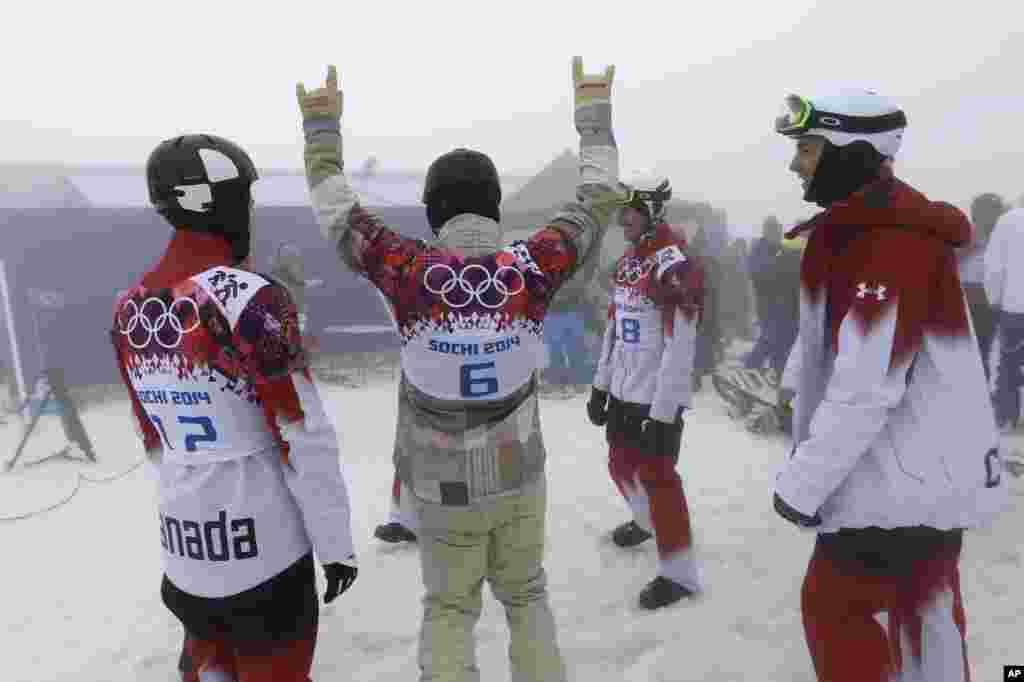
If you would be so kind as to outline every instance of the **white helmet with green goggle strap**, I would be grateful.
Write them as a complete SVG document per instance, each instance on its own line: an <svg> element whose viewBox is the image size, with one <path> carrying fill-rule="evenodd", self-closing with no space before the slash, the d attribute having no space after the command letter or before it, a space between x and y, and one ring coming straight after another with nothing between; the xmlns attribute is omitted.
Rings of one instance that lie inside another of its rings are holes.
<svg viewBox="0 0 1024 682"><path fill-rule="evenodd" d="M782 114L775 119L775 129L778 133L795 138L811 135L823 137L836 146L844 146L856 141L866 141L885 157L895 157L902 142L903 132L907 125L906 114L887 99L870 90L855 90L812 100L793 94L786 97Z"/></svg>

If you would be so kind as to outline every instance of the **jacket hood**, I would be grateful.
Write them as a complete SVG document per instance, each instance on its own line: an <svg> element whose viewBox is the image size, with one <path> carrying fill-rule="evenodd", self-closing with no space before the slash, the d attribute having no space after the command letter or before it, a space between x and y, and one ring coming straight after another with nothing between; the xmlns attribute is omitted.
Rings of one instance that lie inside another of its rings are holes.
<svg viewBox="0 0 1024 682"><path fill-rule="evenodd" d="M888 172L883 171L883 175L846 199L835 203L826 210L785 234L790 239L804 235L818 228L862 230L889 229L911 230L941 241L955 248L966 246L971 242L972 228L967 216L958 208L945 202L933 202Z"/></svg>
<svg viewBox="0 0 1024 682"><path fill-rule="evenodd" d="M447 220L438 232L436 240L438 244L445 248L456 250L470 257L479 257L495 252L501 247L502 231L500 224L493 219L471 213L464 213Z"/></svg>
<svg viewBox="0 0 1024 682"><path fill-rule="evenodd" d="M170 287L188 278L217 266L235 266L231 246L226 239L217 234L177 229L160 260L143 276L142 285L150 289Z"/></svg>

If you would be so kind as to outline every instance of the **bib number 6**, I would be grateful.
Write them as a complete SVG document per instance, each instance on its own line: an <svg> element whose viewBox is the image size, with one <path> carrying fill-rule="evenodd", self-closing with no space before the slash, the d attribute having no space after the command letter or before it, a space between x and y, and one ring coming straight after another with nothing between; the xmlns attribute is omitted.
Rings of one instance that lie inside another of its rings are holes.
<svg viewBox="0 0 1024 682"><path fill-rule="evenodd" d="M476 398L496 394L499 389L498 379L494 372L495 368L495 361L490 362L465 364L460 367L460 393L463 398Z"/></svg>

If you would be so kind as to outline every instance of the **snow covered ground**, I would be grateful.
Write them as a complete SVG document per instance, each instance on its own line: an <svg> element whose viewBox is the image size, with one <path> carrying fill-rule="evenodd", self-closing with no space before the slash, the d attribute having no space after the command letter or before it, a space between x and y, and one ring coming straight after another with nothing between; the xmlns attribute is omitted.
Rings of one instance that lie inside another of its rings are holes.
<svg viewBox="0 0 1024 682"><path fill-rule="evenodd" d="M771 482L783 454L779 441L750 435L730 421L710 388L698 395L687 422L680 466L689 500L707 589L701 598L655 613L642 613L633 605L639 589L651 578L655 560L652 543L627 552L612 546L607 531L626 518L626 510L608 477L602 432L586 423L583 398L544 401L541 413L549 456L548 560L551 597L571 678L581 681L813 681L799 618L799 588L813 539L781 521L770 509ZM86 409L82 415L102 460L98 466L52 461L15 475L0 475L0 517L56 502L80 486L72 501L50 512L16 522L0 522L0 627L3 655L1 679L13 682L174 681L182 630L159 601L160 559L152 486L142 467L109 484L79 483L79 470L95 478L127 471L141 454L122 400ZM375 377L369 386L357 389L321 386L335 417L351 493L360 575L351 591L323 611L314 672L315 680L408 681L417 679L415 653L420 614L421 583L416 548L384 546L371 538L373 527L385 518L392 475L391 454L395 414L394 384L390 378ZM968 534L962 567L973 678L982 682L1001 679L1002 665L1024 662L1024 531L1024 479L1013 479L1010 508L990 530ZM489 597L477 634L484 680L507 680L507 637L501 605ZM56 417L45 417L25 459L36 459L64 445ZM0 426L0 453L12 453L18 429Z"/></svg>

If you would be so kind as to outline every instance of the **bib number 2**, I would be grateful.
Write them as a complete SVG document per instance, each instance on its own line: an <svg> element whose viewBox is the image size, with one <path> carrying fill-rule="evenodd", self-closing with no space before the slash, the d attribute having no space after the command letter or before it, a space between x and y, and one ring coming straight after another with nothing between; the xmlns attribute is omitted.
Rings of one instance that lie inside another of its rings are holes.
<svg viewBox="0 0 1024 682"><path fill-rule="evenodd" d="M179 424L196 427L197 433L187 433L184 438L185 450L189 452L194 452L198 449L196 444L206 442L217 442L218 434L210 417L206 416L196 417L182 415L177 417ZM155 415L150 415L151 419L158 428L169 449L174 450L161 418Z"/></svg>
<svg viewBox="0 0 1024 682"><path fill-rule="evenodd" d="M477 398L496 394L500 388L495 371L495 361L490 362L465 364L460 367L460 393L463 398Z"/></svg>

